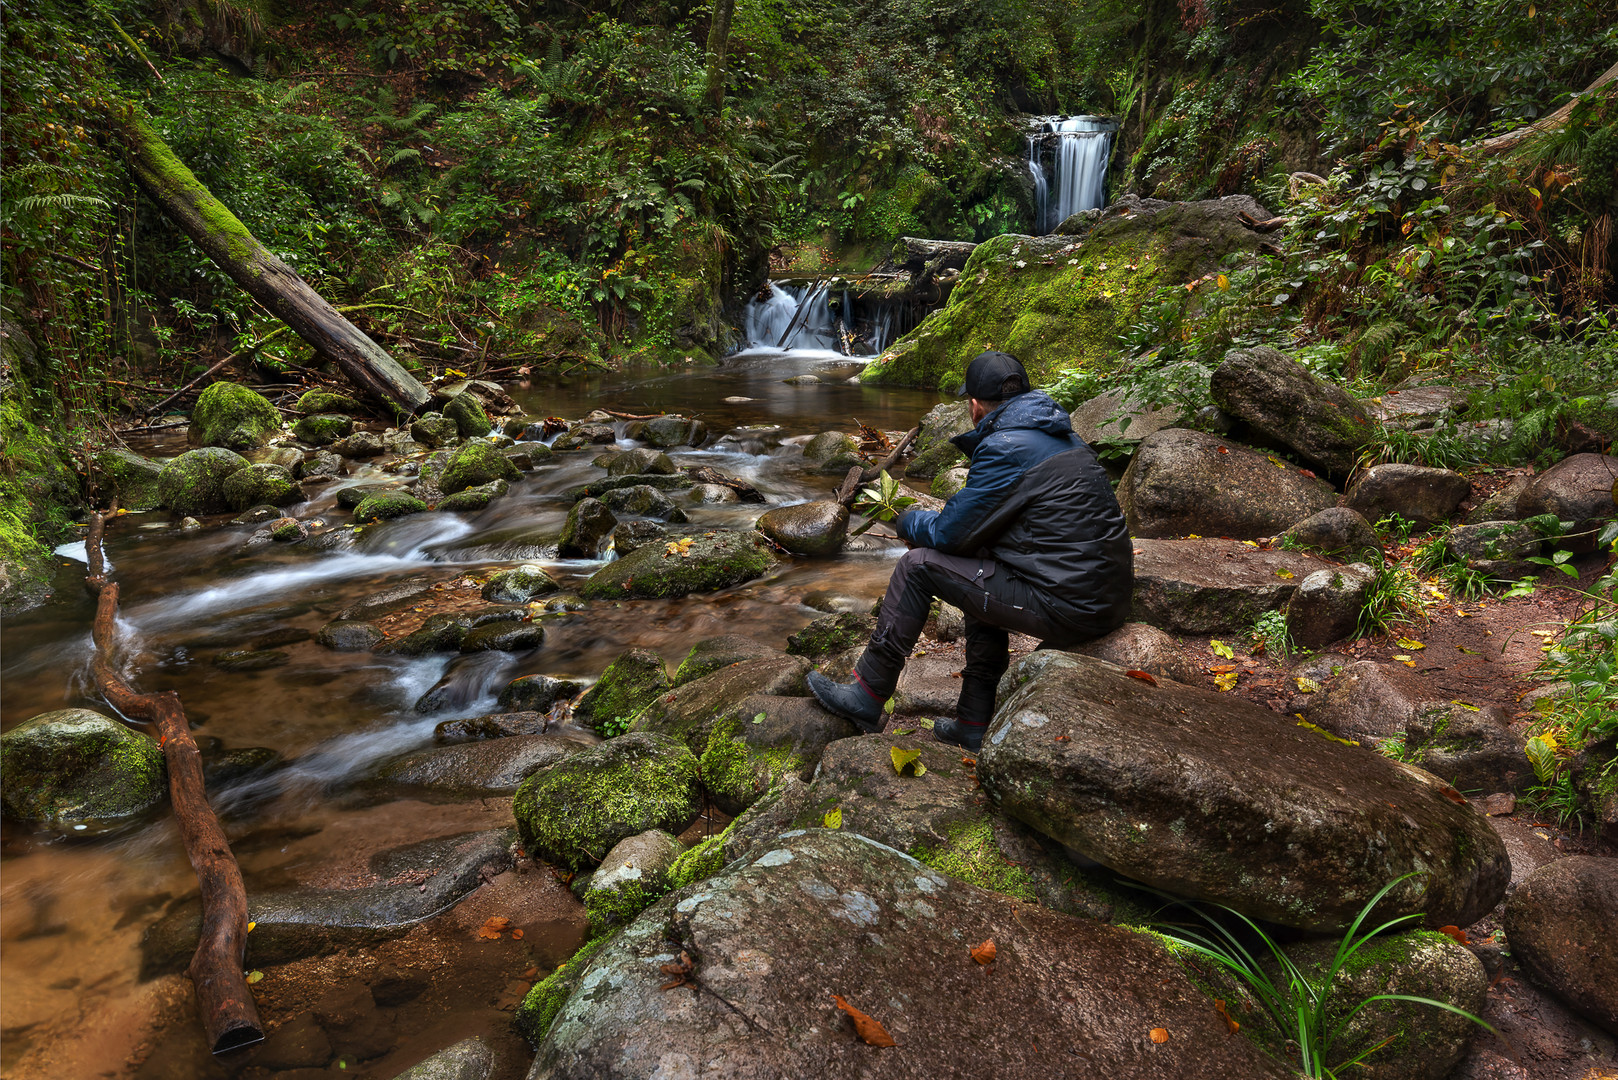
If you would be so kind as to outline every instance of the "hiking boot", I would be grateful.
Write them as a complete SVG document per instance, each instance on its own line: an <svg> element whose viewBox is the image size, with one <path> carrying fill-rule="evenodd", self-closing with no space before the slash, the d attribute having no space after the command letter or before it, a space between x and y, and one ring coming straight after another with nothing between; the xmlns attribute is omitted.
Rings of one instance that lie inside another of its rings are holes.
<svg viewBox="0 0 1618 1080"><path fill-rule="evenodd" d="M975 753L980 752L987 724L974 724L948 718L941 718L934 721L933 734L937 741L958 746Z"/></svg>
<svg viewBox="0 0 1618 1080"><path fill-rule="evenodd" d="M807 685L820 704L828 710L851 721L865 733L880 733L885 725L883 710L884 701L875 697L856 676L855 681L845 684L836 683L820 672L811 670L806 679Z"/></svg>

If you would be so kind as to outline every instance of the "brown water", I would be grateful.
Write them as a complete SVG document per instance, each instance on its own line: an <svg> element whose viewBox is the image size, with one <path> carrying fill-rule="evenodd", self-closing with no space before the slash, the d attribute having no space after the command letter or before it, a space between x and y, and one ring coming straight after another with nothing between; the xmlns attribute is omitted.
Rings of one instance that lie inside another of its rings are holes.
<svg viewBox="0 0 1618 1080"><path fill-rule="evenodd" d="M561 491L602 475L586 452L564 455L514 484L510 495L477 514L423 514L372 528L329 549L246 544L253 530L216 518L200 531L182 532L162 514L127 515L109 532L106 547L122 591L128 674L141 690L177 690L202 740L275 749L291 762L284 769L212 792L252 889L331 882L351 853L510 822L503 800L431 804L358 786L381 760L430 743L433 727L444 719L492 711L494 694L509 678L534 672L592 678L624 648L640 645L676 662L701 638L738 632L775 646L818 614L800 603L805 593L824 589L869 600L880 596L898 546L868 538L837 560L791 562L761 580L712 596L602 604L547 626L546 644L533 654L476 657L466 704L424 717L411 707L452 661L447 655L410 659L328 651L307 640L281 645L290 662L262 672L230 673L210 663L216 653L299 631L312 634L343 606L407 579L449 580L523 562L540 561L570 589L602 564L546 558L570 506ZM196 888L171 822L160 815L145 823L64 833L4 826L0 888L0 1076L242 1076L252 1058L209 1059L201 1045L187 984L179 976L138 983L138 940L154 916ZM524 942L477 943L471 928L446 919L381 949L296 963L266 974L259 999L272 1026L311 1007L311 988L364 984L387 949L434 969L431 992L386 1014L398 1045L384 1056L340 1070L346 1076L387 1076L464 1034L487 1033L526 1068L521 1043L508 1033L510 995L566 955L580 934L577 912L563 896L541 907ZM779 425L788 437L851 427L853 417L884 430L905 430L939 399L935 393L868 388L843 382L858 366L823 355L762 353L733 359L718 368L616 373L515 385L511 394L535 416L579 417L597 407L627 413L678 412L703 419L716 437L743 426ZM83 564L63 562L55 603L0 627L0 727L48 710L76 705L105 710L88 678L92 607L81 587ZM837 480L805 469L798 447L744 442L672 453L678 464L706 464L747 479L774 505L826 496ZM292 511L299 517L347 521L334 499L340 485L395 480L375 463L354 462L352 474ZM750 527L762 506L687 507L697 527ZM531 875L511 894L530 904L556 884ZM183 451L183 428L141 449L169 455ZM800 388L781 380L806 372L838 381Z"/></svg>

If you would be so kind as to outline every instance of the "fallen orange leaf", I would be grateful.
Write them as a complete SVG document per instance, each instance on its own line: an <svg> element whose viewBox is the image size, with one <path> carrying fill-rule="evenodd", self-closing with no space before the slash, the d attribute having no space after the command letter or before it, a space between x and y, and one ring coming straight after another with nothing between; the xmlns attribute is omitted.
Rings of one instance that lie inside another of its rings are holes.
<svg viewBox="0 0 1618 1080"><path fill-rule="evenodd" d="M524 931L520 928L516 928L511 931L511 938L514 940L522 940L524 936Z"/></svg>
<svg viewBox="0 0 1618 1080"><path fill-rule="evenodd" d="M1156 1044L1161 1044L1167 1042L1170 1035L1165 1028L1153 1028L1149 1033L1151 1041Z"/></svg>
<svg viewBox="0 0 1618 1080"><path fill-rule="evenodd" d="M1227 1024L1229 1034L1236 1034L1239 1030L1240 1024L1231 1017L1227 1011L1225 1003L1222 999L1216 999L1214 1003L1216 1011Z"/></svg>
<svg viewBox="0 0 1618 1080"><path fill-rule="evenodd" d="M970 955L979 965L987 965L993 963L996 958L996 947L994 941L990 939L981 944L970 949Z"/></svg>
<svg viewBox="0 0 1618 1080"><path fill-rule="evenodd" d="M479 929L477 935L480 940L498 940L504 932L511 927L511 921L507 918L499 916L493 916L486 920Z"/></svg>
<svg viewBox="0 0 1618 1080"><path fill-rule="evenodd" d="M1471 944L1469 938L1465 931L1454 925L1445 925L1437 928L1437 931L1448 936L1460 944L1465 945Z"/></svg>
<svg viewBox="0 0 1618 1080"><path fill-rule="evenodd" d="M896 1047L896 1042L881 1023L865 1013L853 1007L840 995L832 994L833 999L837 1007L847 1013L853 1021L857 1035L867 1044L878 1047Z"/></svg>
<svg viewBox="0 0 1618 1080"><path fill-rule="evenodd" d="M1152 674L1142 670L1130 669L1132 670L1126 670L1125 674L1130 677L1146 682L1154 686L1158 685L1157 680Z"/></svg>

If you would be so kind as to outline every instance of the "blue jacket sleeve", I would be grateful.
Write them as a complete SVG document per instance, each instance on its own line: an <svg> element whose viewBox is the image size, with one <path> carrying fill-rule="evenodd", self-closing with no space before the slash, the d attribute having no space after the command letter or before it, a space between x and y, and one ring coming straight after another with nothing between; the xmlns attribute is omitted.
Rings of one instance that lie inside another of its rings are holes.
<svg viewBox="0 0 1618 1080"><path fill-rule="evenodd" d="M902 515L895 524L895 531L903 539L919 547L933 548L949 554L969 555L993 542L994 537L983 535L981 527L1015 488L1023 470L1012 451L1009 440L991 434L975 449L966 486L948 499L941 511L911 510Z"/></svg>

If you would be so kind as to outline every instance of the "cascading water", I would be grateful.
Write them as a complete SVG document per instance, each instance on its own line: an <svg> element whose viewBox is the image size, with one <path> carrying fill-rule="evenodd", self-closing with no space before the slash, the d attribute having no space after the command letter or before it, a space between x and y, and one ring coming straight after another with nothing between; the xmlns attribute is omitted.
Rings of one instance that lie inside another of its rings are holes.
<svg viewBox="0 0 1618 1080"><path fill-rule="evenodd" d="M833 291L824 281L800 283L768 282L761 293L749 301L743 315L743 329L748 349L800 349L832 351L851 356L878 355L913 323L902 300L858 293L851 289Z"/></svg>
<svg viewBox="0 0 1618 1080"><path fill-rule="evenodd" d="M1048 233L1074 213L1104 205L1104 187L1115 121L1091 116L1039 118L1036 122L1040 133L1029 137L1029 169L1035 181L1035 233ZM1058 135L1050 183L1046 183L1042 150L1046 135Z"/></svg>

